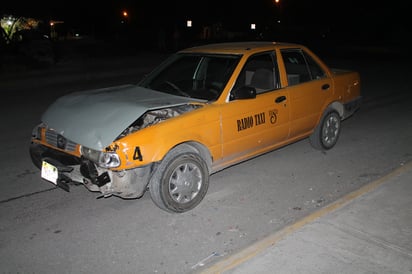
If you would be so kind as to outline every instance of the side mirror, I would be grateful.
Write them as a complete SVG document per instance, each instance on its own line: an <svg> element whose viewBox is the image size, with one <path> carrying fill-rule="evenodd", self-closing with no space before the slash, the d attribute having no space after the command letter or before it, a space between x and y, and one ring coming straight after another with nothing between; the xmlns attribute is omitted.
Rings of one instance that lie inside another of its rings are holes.
<svg viewBox="0 0 412 274"><path fill-rule="evenodd" d="M243 86L235 90L232 90L230 98L232 99L230 100L243 99L252 99L256 98L256 89L253 87L247 86Z"/></svg>

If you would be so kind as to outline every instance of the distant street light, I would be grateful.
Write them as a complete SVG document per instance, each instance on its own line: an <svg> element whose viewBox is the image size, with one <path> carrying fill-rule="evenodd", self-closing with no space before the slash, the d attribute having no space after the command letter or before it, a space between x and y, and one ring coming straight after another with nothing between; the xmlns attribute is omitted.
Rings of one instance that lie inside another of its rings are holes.
<svg viewBox="0 0 412 274"><path fill-rule="evenodd" d="M58 34L56 30L56 26L59 24L64 24L64 21L49 20L51 21L49 21L50 29L50 35L53 40L58 39Z"/></svg>
<svg viewBox="0 0 412 274"><path fill-rule="evenodd" d="M122 18L121 23L123 24L125 23L128 22L129 18L129 15L127 11L125 10L123 10L122 13L123 20Z"/></svg>
<svg viewBox="0 0 412 274"><path fill-rule="evenodd" d="M282 6L280 0L273 0L274 4L276 8L274 9L277 11L275 11L277 15L277 20L276 20L279 25L281 21L282 16L283 18L282 12L283 14L282 10Z"/></svg>

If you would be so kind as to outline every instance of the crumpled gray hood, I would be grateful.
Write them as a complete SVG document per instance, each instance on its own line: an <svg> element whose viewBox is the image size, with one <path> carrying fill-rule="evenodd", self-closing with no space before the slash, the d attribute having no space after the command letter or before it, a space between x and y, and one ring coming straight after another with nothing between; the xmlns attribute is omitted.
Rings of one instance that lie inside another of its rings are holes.
<svg viewBox="0 0 412 274"><path fill-rule="evenodd" d="M184 104L194 100L193 99L181 97L159 92L133 85L120 86L74 93L64 96L55 101L46 111L42 116L42 120L48 127L53 129L58 133L70 140L77 143L96 150L101 150L111 144L119 135L123 131L148 110L174 106Z"/></svg>

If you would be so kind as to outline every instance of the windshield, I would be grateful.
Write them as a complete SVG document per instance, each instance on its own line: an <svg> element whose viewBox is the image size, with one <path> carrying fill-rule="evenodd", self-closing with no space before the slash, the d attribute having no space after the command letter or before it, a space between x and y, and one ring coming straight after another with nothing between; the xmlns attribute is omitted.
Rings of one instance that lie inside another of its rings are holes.
<svg viewBox="0 0 412 274"><path fill-rule="evenodd" d="M207 55L180 53L172 56L165 62L146 77L139 85L146 88L175 95L211 101L216 100L220 95L227 83L241 57L238 55Z"/></svg>

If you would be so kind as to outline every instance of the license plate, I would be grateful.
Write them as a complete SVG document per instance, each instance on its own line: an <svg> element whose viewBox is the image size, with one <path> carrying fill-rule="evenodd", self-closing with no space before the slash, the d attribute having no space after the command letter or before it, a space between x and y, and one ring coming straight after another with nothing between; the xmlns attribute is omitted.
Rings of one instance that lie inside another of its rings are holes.
<svg viewBox="0 0 412 274"><path fill-rule="evenodd" d="M57 185L58 173L58 169L54 166L51 164L45 161L42 162L41 177Z"/></svg>

